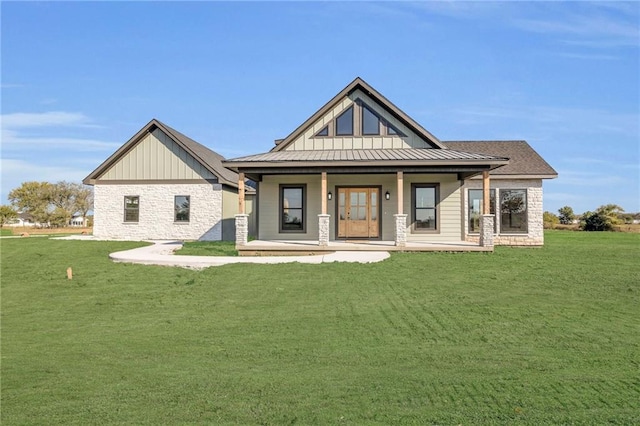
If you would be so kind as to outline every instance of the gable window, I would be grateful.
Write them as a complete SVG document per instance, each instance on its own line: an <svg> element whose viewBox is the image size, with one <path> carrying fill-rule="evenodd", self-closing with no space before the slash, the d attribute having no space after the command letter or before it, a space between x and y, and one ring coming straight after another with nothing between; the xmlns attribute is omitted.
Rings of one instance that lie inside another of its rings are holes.
<svg viewBox="0 0 640 426"><path fill-rule="evenodd" d="M139 196L124 196L124 222L139 222Z"/></svg>
<svg viewBox="0 0 640 426"><path fill-rule="evenodd" d="M380 135L380 120L377 114L376 114L364 104L362 106L362 135Z"/></svg>
<svg viewBox="0 0 640 426"><path fill-rule="evenodd" d="M315 136L328 136L329 134L329 126L327 125L318 132L317 132Z"/></svg>
<svg viewBox="0 0 640 426"><path fill-rule="evenodd" d="M438 229L438 188L438 184L412 184L412 223L414 232L436 232Z"/></svg>
<svg viewBox="0 0 640 426"><path fill-rule="evenodd" d="M480 217L483 211L483 190L479 189L468 189L468 233L480 233ZM490 214L495 215L496 204L495 189L490 189ZM496 231L496 222L494 219L494 234Z"/></svg>
<svg viewBox="0 0 640 426"><path fill-rule="evenodd" d="M303 233L305 232L306 189L306 185L301 184L299 185L280 185L280 216L279 220L280 226L280 232Z"/></svg>
<svg viewBox="0 0 640 426"><path fill-rule="evenodd" d="M175 196L174 201L174 222L189 222L190 218L190 196Z"/></svg>
<svg viewBox="0 0 640 426"><path fill-rule="evenodd" d="M352 105L340 115L336 119L336 135L339 136L354 135L353 111L354 109Z"/></svg>
<svg viewBox="0 0 640 426"><path fill-rule="evenodd" d="M527 214L527 203L526 190L522 189L506 190L500 189L500 233L528 233Z"/></svg>

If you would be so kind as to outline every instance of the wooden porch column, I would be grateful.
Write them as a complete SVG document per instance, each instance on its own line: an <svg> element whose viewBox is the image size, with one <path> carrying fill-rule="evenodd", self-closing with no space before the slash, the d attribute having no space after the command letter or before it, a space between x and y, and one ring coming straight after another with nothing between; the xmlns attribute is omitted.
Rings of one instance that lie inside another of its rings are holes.
<svg viewBox="0 0 640 426"><path fill-rule="evenodd" d="M490 182L489 171L483 171L483 202L482 215L486 215L490 214Z"/></svg>
<svg viewBox="0 0 640 426"><path fill-rule="evenodd" d="M238 203L239 201L238 209L238 213L241 214L245 214L245 177L244 173L240 172L238 175Z"/></svg>
<svg viewBox="0 0 640 426"><path fill-rule="evenodd" d="M327 214L327 172L322 172L321 175L321 214Z"/></svg>
<svg viewBox="0 0 640 426"><path fill-rule="evenodd" d="M398 170L397 175L397 214L403 214L403 172Z"/></svg>

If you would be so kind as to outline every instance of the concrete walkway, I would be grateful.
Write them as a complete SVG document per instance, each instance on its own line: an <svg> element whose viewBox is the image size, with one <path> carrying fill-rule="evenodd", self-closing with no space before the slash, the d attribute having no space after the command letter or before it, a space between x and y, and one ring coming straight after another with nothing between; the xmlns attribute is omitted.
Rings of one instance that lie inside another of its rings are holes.
<svg viewBox="0 0 640 426"><path fill-rule="evenodd" d="M153 245L112 253L108 256L115 262L119 262L151 265L174 266L192 269L201 269L213 266L218 266L235 263L250 263L265 264L292 263L296 262L314 264L337 262L349 262L368 263L379 262L388 258L390 253L383 251L368 251L364 252L354 251L329 253L320 255L300 256L240 256L236 257L224 256L191 256L175 255L174 251L182 248L182 243L178 241L150 241ZM92 240L91 236L77 237L61 237L58 239Z"/></svg>

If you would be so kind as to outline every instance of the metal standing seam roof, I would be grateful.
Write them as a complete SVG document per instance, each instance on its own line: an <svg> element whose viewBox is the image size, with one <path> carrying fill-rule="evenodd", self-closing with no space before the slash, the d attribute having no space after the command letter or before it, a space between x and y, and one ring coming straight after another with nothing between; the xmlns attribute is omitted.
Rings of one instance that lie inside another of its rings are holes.
<svg viewBox="0 0 640 426"><path fill-rule="evenodd" d="M334 162L351 161L355 162L362 161L370 162L403 161L505 161L509 158L447 149L425 149L408 148L404 149L368 149L309 151L282 151L270 152L226 160L226 164L231 166L235 163L270 162L278 163L285 162Z"/></svg>

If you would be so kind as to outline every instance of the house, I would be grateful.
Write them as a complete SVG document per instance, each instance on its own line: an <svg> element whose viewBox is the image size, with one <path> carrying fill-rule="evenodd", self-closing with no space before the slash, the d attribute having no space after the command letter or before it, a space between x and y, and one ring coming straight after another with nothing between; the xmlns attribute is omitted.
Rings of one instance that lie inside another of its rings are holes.
<svg viewBox="0 0 640 426"><path fill-rule="evenodd" d="M82 183L94 186L94 236L102 238L141 240L148 239L213 240L235 240L235 214L239 211L238 186L244 186L244 181L239 182L238 174L223 166L221 156L156 119L152 120L85 178ZM250 214L252 209L251 188L242 191L246 211ZM244 199L244 193L249 194L248 201Z"/></svg>
<svg viewBox="0 0 640 426"><path fill-rule="evenodd" d="M40 224L33 221L33 217L28 213L20 212L17 217L11 220L6 226L15 227L33 227L40 226Z"/></svg>
<svg viewBox="0 0 640 426"><path fill-rule="evenodd" d="M85 226L85 218L82 216L76 215L72 217L69 222L69 225L73 227L81 227Z"/></svg>
<svg viewBox="0 0 640 426"><path fill-rule="evenodd" d="M257 240L314 242L321 248L339 241L391 241L400 248L418 242L450 243L477 242L480 246L491 247L495 244L522 245L543 245L543 180L557 177L557 172L524 141L441 141L359 77L347 86L284 139L278 140L269 152L226 160L222 164L237 173L239 184L248 178L257 182ZM236 242L239 247L247 245L248 212L241 210L236 217ZM243 196L242 189L239 193L241 209Z"/></svg>

